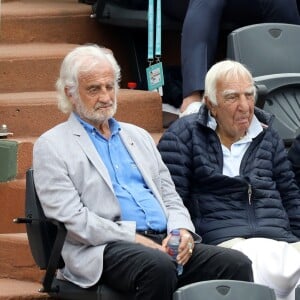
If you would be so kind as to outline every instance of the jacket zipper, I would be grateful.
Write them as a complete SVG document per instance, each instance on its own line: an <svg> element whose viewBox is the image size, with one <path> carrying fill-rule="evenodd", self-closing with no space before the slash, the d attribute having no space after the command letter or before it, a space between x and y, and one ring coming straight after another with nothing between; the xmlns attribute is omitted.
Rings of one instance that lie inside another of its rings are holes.
<svg viewBox="0 0 300 300"><path fill-rule="evenodd" d="M248 201L249 205L253 204L251 203L252 193L252 189L251 184L248 184Z"/></svg>

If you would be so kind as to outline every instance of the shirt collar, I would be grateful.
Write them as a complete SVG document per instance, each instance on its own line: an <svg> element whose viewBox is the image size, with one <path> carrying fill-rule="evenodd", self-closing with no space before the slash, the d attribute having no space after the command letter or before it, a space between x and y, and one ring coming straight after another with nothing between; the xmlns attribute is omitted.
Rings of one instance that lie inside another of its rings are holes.
<svg viewBox="0 0 300 300"><path fill-rule="evenodd" d="M79 122L81 123L84 128L88 133L92 133L95 132L101 135L101 134L98 129L93 126L89 123L85 121L81 118L80 118L78 114L74 113ZM111 131L111 134L112 136L118 133L121 129L119 122L113 118L111 118L107 121L109 122L109 127Z"/></svg>
<svg viewBox="0 0 300 300"><path fill-rule="evenodd" d="M239 141L248 141L253 139L257 136L263 131L263 127L255 115L253 115L253 117L249 127L247 131L247 134ZM207 126L213 130L215 131L217 127L217 123L215 119L211 114L209 110L208 112L208 117Z"/></svg>

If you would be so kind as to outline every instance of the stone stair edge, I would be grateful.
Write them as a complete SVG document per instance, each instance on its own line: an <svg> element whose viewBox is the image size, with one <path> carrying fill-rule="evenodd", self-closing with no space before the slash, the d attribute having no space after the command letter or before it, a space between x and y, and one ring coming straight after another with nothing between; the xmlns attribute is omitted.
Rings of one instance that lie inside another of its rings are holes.
<svg viewBox="0 0 300 300"><path fill-rule="evenodd" d="M25 101L32 101L32 103L38 103L40 99L44 99L56 101L56 90L52 90L48 91L38 91L16 92L0 93L0 105L4 105L7 100L12 102L7 102L7 106L10 103L21 103ZM144 100L151 98L151 101L156 102L161 102L161 98L158 93L145 90L141 90L135 89L135 90L124 88L119 89L118 101L123 101L124 99L128 100L141 96L145 97Z"/></svg>
<svg viewBox="0 0 300 300"><path fill-rule="evenodd" d="M19 300L48 299L46 300L53 299L51 297L46 294L40 293L39 290L41 288L41 284L37 282L35 282L20 280L5 278L0 278L0 300Z"/></svg>
<svg viewBox="0 0 300 300"><path fill-rule="evenodd" d="M23 280L33 282L40 282L44 275L45 271L40 269L36 264L32 256L26 232L19 233L4 233L0 234L0 247L1 245L0 254L0 267L1 269L0 278L7 278L19 280ZM24 217L24 211L23 214L15 217ZM13 224L17 227L23 224Z"/></svg>
<svg viewBox="0 0 300 300"><path fill-rule="evenodd" d="M18 217L23 217L25 209L25 191L26 181L24 177L20 179L16 179L9 181L4 182L0 182L1 204L1 208L2 216L0 220L0 234L7 234L22 233L26 232L26 228L24 224L17 224L13 223L13 220ZM4 249L0 249L0 262L3 255L2 250ZM0 267L0 278L3 272ZM1 238L0 243L1 245Z"/></svg>
<svg viewBox="0 0 300 300"><path fill-rule="evenodd" d="M9 59L17 59L22 60L30 58L36 59L39 58L60 58L62 59L65 54L80 45L79 44L65 43L58 43L36 42L27 42L29 43L11 44L0 44L0 62Z"/></svg>
<svg viewBox="0 0 300 300"><path fill-rule="evenodd" d="M44 16L52 16L56 17L63 16L77 16L84 15L88 17L91 13L92 9L90 5L87 5L83 3L79 3L78 0L61 0L43 1L29 0L25 1L15 0L7 2L6 1L2 2L2 18L14 18L23 17L38 18Z"/></svg>
<svg viewBox="0 0 300 300"><path fill-rule="evenodd" d="M56 91L32 91L32 92L0 93L0 106L4 106L17 105L15 104L22 105L28 105L26 104L39 105L43 101L48 101L45 103L49 104L56 103L57 101L56 95Z"/></svg>

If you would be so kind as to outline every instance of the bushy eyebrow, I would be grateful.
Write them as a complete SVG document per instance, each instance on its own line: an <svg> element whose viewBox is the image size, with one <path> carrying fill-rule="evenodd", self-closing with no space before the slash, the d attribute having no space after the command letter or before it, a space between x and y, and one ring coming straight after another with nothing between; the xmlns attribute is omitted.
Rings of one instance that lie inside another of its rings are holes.
<svg viewBox="0 0 300 300"><path fill-rule="evenodd" d="M109 82L104 84L102 83L93 83L87 86L87 89L94 88L109 87L114 87L114 82Z"/></svg>
<svg viewBox="0 0 300 300"><path fill-rule="evenodd" d="M224 90L222 93L223 96L227 96L232 94L236 94L239 93L235 90Z"/></svg>
<svg viewBox="0 0 300 300"><path fill-rule="evenodd" d="M226 90L225 90L222 92L223 96L226 96L234 94L241 94L241 93L233 89L228 89ZM254 93L254 87L251 87L247 88L244 92L244 94L250 94Z"/></svg>

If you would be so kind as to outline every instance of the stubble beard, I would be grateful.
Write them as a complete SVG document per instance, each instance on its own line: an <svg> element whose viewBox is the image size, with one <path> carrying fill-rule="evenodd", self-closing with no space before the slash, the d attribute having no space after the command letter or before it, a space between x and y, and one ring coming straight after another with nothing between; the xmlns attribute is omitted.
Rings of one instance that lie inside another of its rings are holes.
<svg viewBox="0 0 300 300"><path fill-rule="evenodd" d="M80 117L90 122L90 123L99 125L106 121L115 115L117 108L117 103L116 98L112 105L109 109L101 109L106 106L102 105L104 104L98 103L91 109L88 109L81 100L80 98L79 98L75 106L77 112Z"/></svg>

